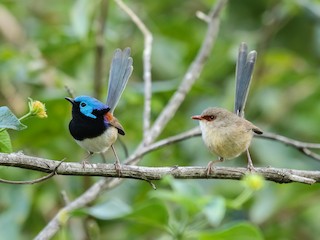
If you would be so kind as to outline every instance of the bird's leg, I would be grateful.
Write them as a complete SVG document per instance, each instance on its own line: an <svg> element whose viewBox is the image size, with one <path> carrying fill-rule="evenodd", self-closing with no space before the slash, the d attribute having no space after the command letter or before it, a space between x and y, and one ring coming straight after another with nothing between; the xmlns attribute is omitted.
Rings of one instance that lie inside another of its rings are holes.
<svg viewBox="0 0 320 240"><path fill-rule="evenodd" d="M88 160L93 154L93 152L88 152L88 154L82 161L82 168L84 169L86 164L90 164L91 166L91 164Z"/></svg>
<svg viewBox="0 0 320 240"><path fill-rule="evenodd" d="M206 168L206 175L207 177L212 174L212 167L215 163L219 162L223 162L225 160L221 157L219 157L218 160L214 160L209 162Z"/></svg>
<svg viewBox="0 0 320 240"><path fill-rule="evenodd" d="M115 156L116 160L115 164L114 162L116 172L117 172L120 177L121 175L121 164L116 152L114 147L112 144L111 147Z"/></svg>
<svg viewBox="0 0 320 240"><path fill-rule="evenodd" d="M247 165L247 169L251 172L255 170L253 165L251 157L249 151L249 149L246 150L248 163Z"/></svg>

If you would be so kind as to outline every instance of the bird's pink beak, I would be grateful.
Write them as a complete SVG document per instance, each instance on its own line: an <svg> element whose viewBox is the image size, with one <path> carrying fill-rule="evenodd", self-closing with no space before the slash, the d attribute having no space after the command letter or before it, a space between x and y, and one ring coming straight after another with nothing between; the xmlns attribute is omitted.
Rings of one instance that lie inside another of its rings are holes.
<svg viewBox="0 0 320 240"><path fill-rule="evenodd" d="M200 115L197 115L190 117L194 120L203 120L203 117Z"/></svg>

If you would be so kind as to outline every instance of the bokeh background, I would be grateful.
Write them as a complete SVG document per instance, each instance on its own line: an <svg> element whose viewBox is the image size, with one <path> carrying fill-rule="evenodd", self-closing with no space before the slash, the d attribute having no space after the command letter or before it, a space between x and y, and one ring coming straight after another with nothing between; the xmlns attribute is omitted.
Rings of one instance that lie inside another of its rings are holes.
<svg viewBox="0 0 320 240"><path fill-rule="evenodd" d="M128 133L122 139L131 153L142 139L143 84L142 77L143 73L142 54L144 44L142 35L126 14L113 1L83 0L23 0L1 0L0 5L0 106L7 105L18 117L27 112L27 97L45 102L47 109L48 119L32 118L23 123L29 127L22 131L9 131L14 151L50 159L73 161L81 161L86 153L72 140L67 128L70 117L70 104L63 98L68 95L65 84L77 95L83 94L96 96L102 100L106 100L107 78L110 61L115 48L131 47L134 61L134 71L115 113ZM244 0L240 1L230 0L221 16L221 28L211 55L198 80L173 119L165 129L160 138L171 136L187 130L198 125L189 118L209 106L222 106L232 111L234 98L234 81L235 63L240 42L246 41L250 49L258 50L258 58L246 108L246 117L262 129L307 142L320 142L320 67L320 2L316 0ZM159 189L155 191L145 182L127 179L118 187L105 193L89 207L70 214L55 239L317 239L320 235L320 191L318 185L309 186L297 183L280 185L269 181L237 210L229 204L243 192L243 184L239 181L217 180L174 180L169 178L155 183ZM201 45L206 29L206 23L195 16L196 11L208 12L215 1L202 0L125 1L139 15L153 35L152 70L153 87L152 116L153 121L170 99ZM57 176L45 182L33 185L0 185L0 239L32 239L65 203L60 192L64 191L70 200L74 199L100 178L92 177ZM316 170L320 168L320 163L303 155L299 151L276 142L256 138L250 148L255 166ZM198 137L165 147L145 156L139 164L149 166L204 166L214 158L203 145L202 140ZM108 7L104 37L105 54L104 65L105 83L100 92L94 91L93 85L97 28L101 7L107 2ZM15 180L25 180L40 177L42 173L0 166L0 178ZM233 161L225 162L220 166L246 166L246 159L242 156ZM116 144L120 158L125 157L120 144ZM93 157L92 162L102 161L99 157ZM113 162L113 155L108 152L107 157Z"/></svg>

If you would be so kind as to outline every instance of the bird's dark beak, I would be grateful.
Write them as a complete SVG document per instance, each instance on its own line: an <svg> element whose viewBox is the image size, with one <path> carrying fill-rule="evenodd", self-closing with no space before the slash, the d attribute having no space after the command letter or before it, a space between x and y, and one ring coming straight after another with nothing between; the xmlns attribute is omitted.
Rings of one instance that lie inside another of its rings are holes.
<svg viewBox="0 0 320 240"><path fill-rule="evenodd" d="M67 97L64 98L71 103L73 106L74 102L74 99Z"/></svg>
<svg viewBox="0 0 320 240"><path fill-rule="evenodd" d="M194 120L203 120L203 117L200 115L197 115L190 117Z"/></svg>

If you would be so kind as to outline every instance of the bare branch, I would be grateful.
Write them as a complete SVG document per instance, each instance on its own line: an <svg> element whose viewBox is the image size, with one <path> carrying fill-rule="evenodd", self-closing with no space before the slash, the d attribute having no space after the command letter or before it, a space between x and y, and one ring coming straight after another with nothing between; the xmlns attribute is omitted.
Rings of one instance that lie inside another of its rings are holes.
<svg viewBox="0 0 320 240"><path fill-rule="evenodd" d="M86 165L85 169L83 168L81 163L68 162L64 163L36 157L27 156L20 153L6 154L0 153L0 165L16 167L33 170L44 172L49 172L52 174L69 175L92 176L118 177L118 173L115 169L113 164L94 164ZM192 129L172 137L166 138L148 146L137 148L140 150L132 154L124 161L125 165L122 165L122 173L127 173L120 176L123 178L132 178L144 180L158 180L158 178L147 175L139 175L135 167L131 168L130 164L134 163L146 154L165 146L193 137L201 135L200 129L196 127ZM291 146L299 149L304 146L308 146L317 147L317 144L311 143L306 143L275 134L271 133L263 133L266 134L266 139L270 139L279 141ZM302 148L305 154L313 158L314 153L305 148ZM150 171L154 173L155 169L161 171L165 168L148 168L146 172ZM43 177L43 180L48 179L50 175ZM194 178L191 174L190 178ZM31 180L29 184L33 183Z"/></svg>
<svg viewBox="0 0 320 240"><path fill-rule="evenodd" d="M171 98L169 102L158 117L152 127L148 134L145 144L147 145L153 142L157 138L164 128L169 121L175 114L177 110L181 104L184 100L187 94L199 76L205 63L209 56L214 43L219 31L219 23L220 25L219 15L227 2L226 0L219 0L211 11L209 15L210 19L208 26L207 32L201 47L196 57L184 76L182 81L178 89Z"/></svg>
<svg viewBox="0 0 320 240"><path fill-rule="evenodd" d="M320 144L314 143L310 143L304 142L286 137L284 136L268 132L265 132L261 135L255 135L255 137L256 137L264 139L274 140L295 148L305 155L309 157L318 161L320 161L320 155L310 150L310 148L313 149L320 149Z"/></svg>
<svg viewBox="0 0 320 240"><path fill-rule="evenodd" d="M147 181L154 187L150 180L160 180L167 175L171 175L175 178L180 179L231 179L238 180L246 174L248 170L245 168L221 167L215 167L212 175L207 176L206 171L206 167L189 166L185 167L176 166L170 167L151 167L124 165L121 166L121 177L119 177L117 170L114 168L114 164L106 164L102 163L96 164L90 164L86 165L86 168L83 168L81 163L66 162L64 163L52 160L37 158L18 154L0 154L0 164L8 166L9 165L17 167L33 169L39 171L46 172L54 170L53 174L64 175L91 176L97 176L113 178L125 178L137 179ZM268 168L255 168L255 171L263 176L268 180L280 183L300 182L301 183L311 184L316 182L320 182L320 171L308 171L289 169Z"/></svg>
<svg viewBox="0 0 320 240"><path fill-rule="evenodd" d="M151 107L152 89L151 66L151 60L152 46L153 38L152 34L146 26L136 14L121 0L114 0L122 10L128 14L131 19L136 25L142 33L144 37L144 41L143 62L143 68L144 90L145 98L144 105L144 109L143 120L144 118L143 126L144 140L148 134L151 123Z"/></svg>
<svg viewBox="0 0 320 240"><path fill-rule="evenodd" d="M304 142L286 137L284 136L268 132L265 132L261 135L257 136L257 137L266 139L275 140L283 143L289 145L293 146L297 148L305 148L320 149L320 144L316 143L310 143Z"/></svg>
<svg viewBox="0 0 320 240"><path fill-rule="evenodd" d="M320 161L320 155L313 152L307 148L301 148L300 151L301 152L307 156L316 160Z"/></svg>
<svg viewBox="0 0 320 240"><path fill-rule="evenodd" d="M48 179L54 176L55 174L55 172L53 172L49 174L40 178L34 180L20 181L8 180L0 178L0 181L1 183L12 184L20 185L25 184L32 184L39 183Z"/></svg>
<svg viewBox="0 0 320 240"><path fill-rule="evenodd" d="M1 179L0 180L1 183L12 184L33 184L41 182L46 180L52 177L56 174L56 171L65 159L63 159L63 160L59 162L51 173L47 175L40 178L34 180L22 181L16 181Z"/></svg>

